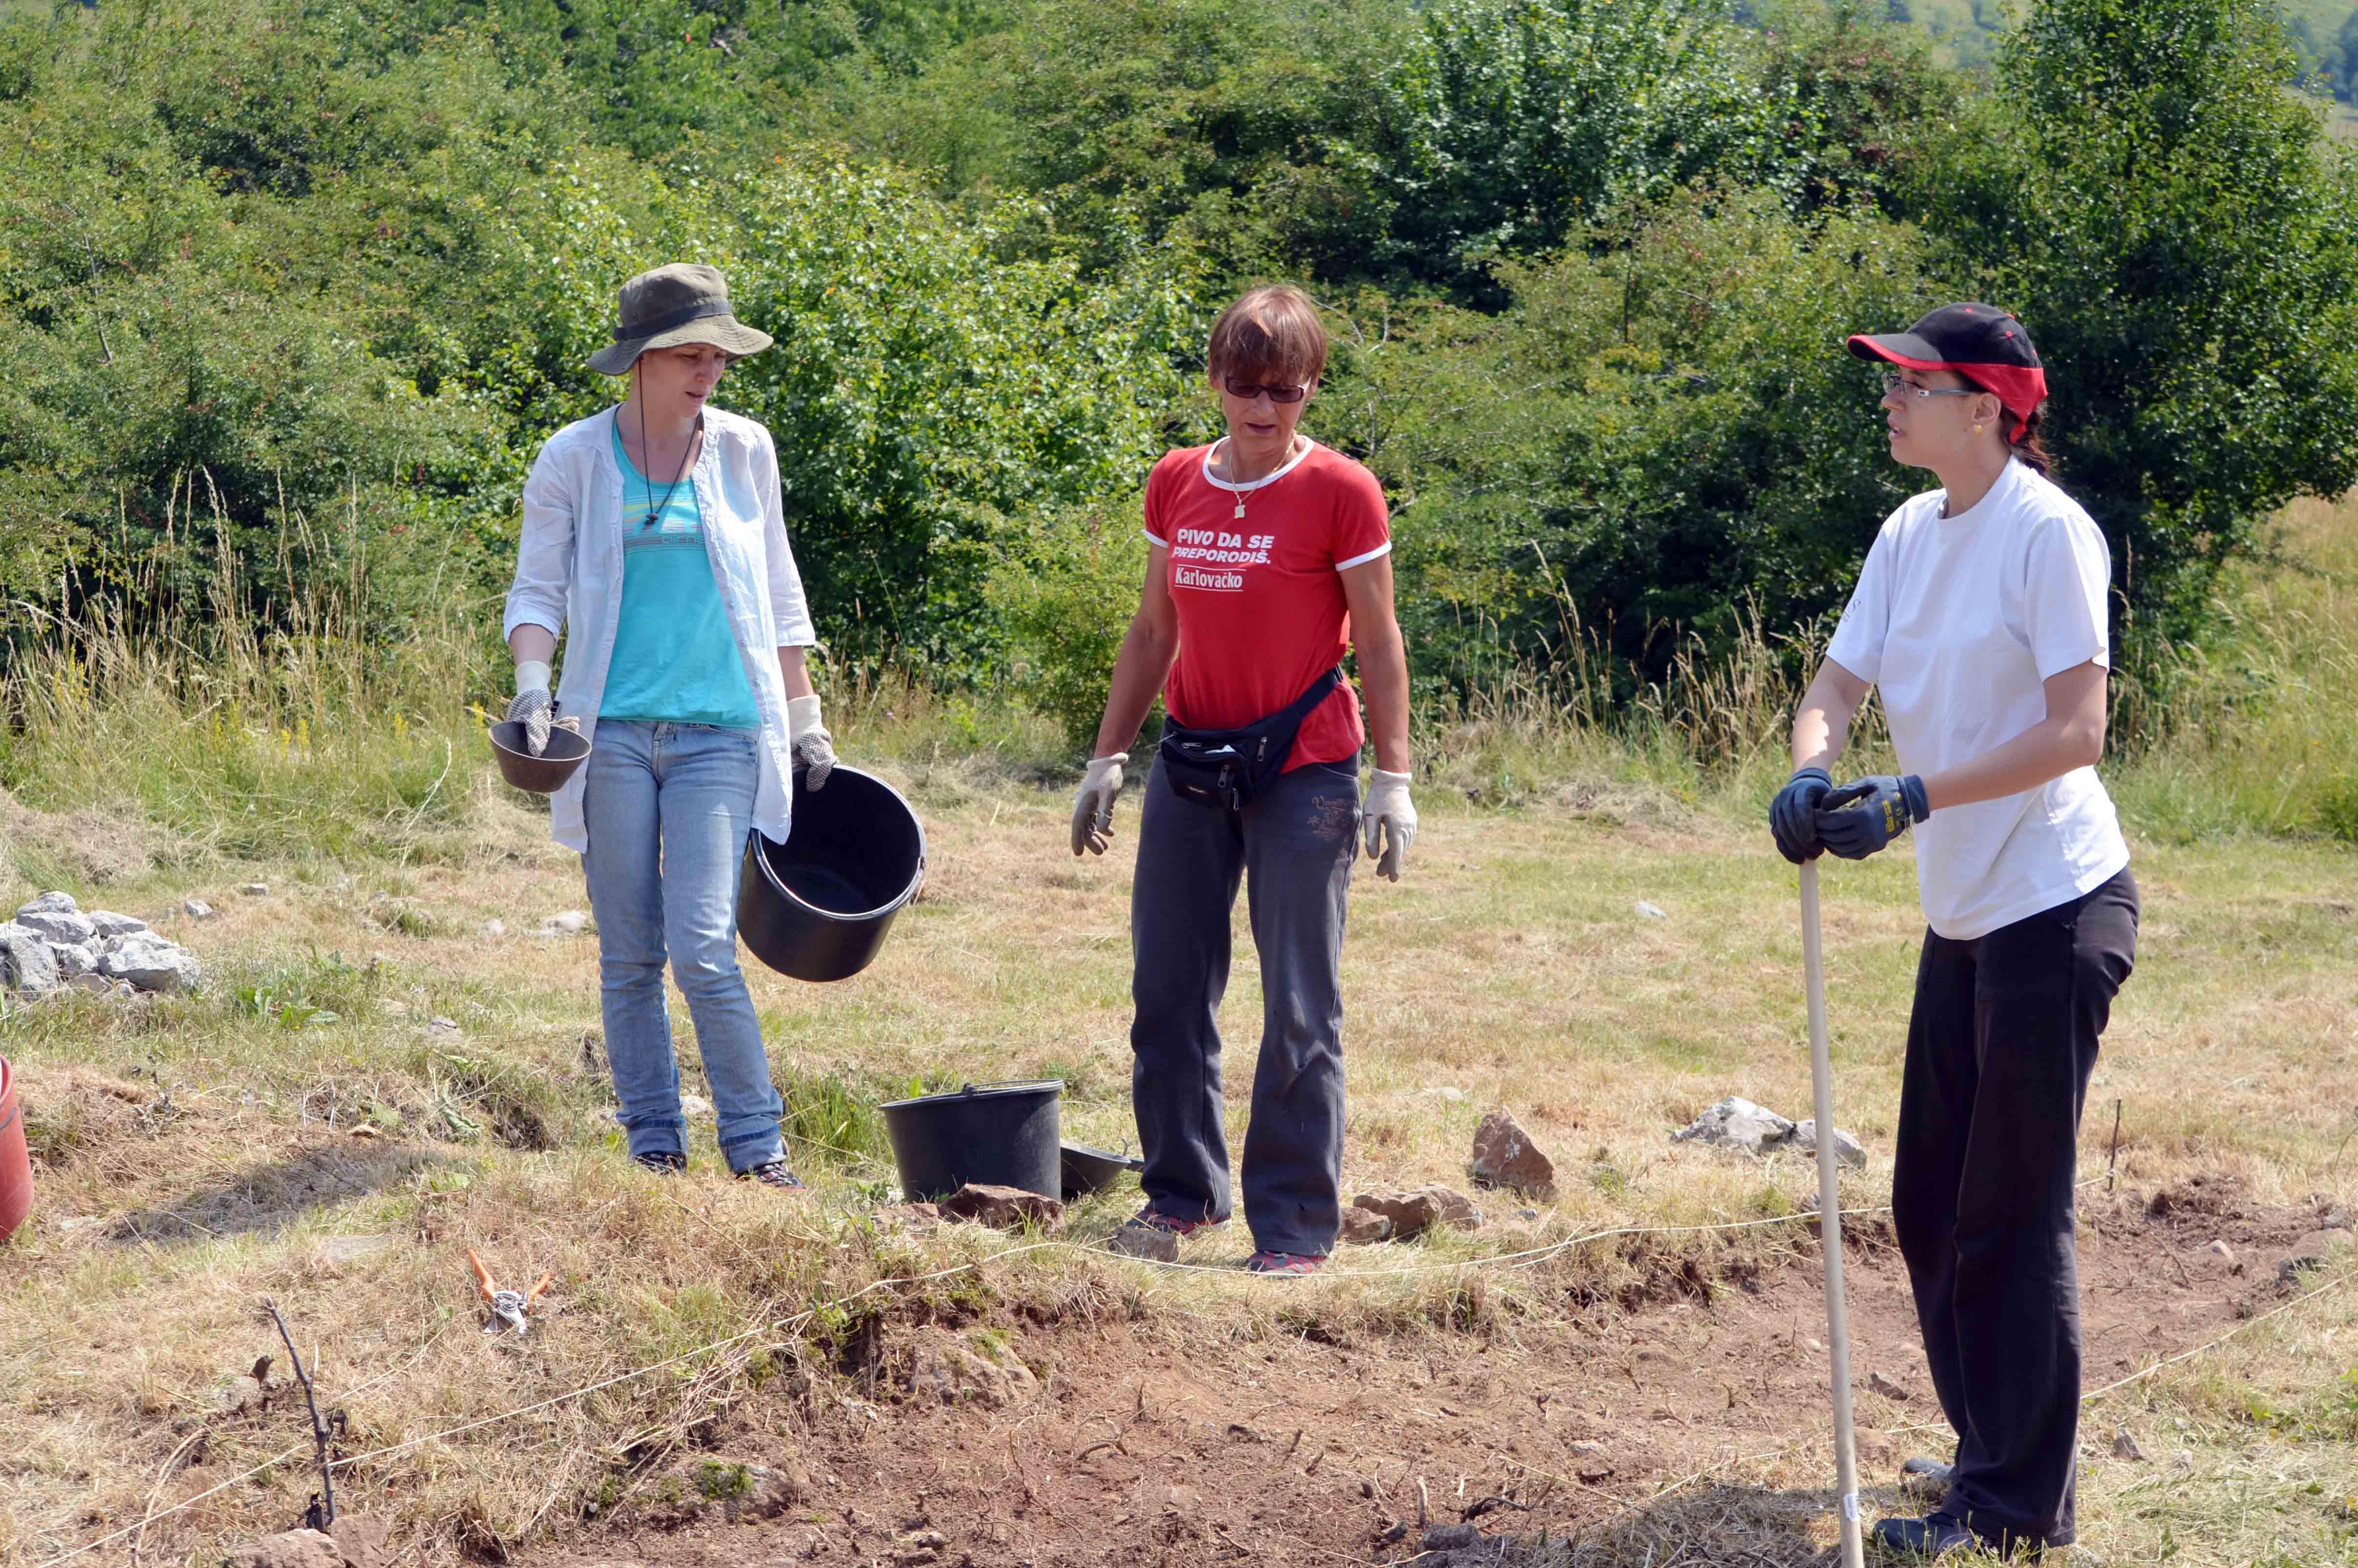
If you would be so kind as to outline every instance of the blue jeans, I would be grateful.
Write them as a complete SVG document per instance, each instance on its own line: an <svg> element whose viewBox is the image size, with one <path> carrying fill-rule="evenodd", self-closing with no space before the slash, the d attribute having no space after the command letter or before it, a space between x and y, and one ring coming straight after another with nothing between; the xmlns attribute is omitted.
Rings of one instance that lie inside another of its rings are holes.
<svg viewBox="0 0 2358 1568"><path fill-rule="evenodd" d="M719 1146L731 1170L740 1173L784 1157L780 1129L783 1103L771 1079L764 1046L737 955L734 907L739 861L750 829L757 777L754 731L685 723L606 720L598 723L583 795L589 845L582 860L600 940L605 1044L631 1154L685 1153L685 1126L664 980L666 957L688 1006L716 1110Z"/></svg>

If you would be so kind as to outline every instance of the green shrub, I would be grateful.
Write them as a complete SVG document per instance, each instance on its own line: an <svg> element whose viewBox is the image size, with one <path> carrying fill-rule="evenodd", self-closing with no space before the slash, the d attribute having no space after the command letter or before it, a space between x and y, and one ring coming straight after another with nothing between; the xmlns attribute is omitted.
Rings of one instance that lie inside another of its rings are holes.
<svg viewBox="0 0 2358 1568"><path fill-rule="evenodd" d="M1139 524L1138 500L1134 497L1122 502L1039 514L990 580L990 597L1008 640L1011 687L1025 706L1056 722L1074 754L1092 755L1116 655L1138 605L1148 551Z"/></svg>

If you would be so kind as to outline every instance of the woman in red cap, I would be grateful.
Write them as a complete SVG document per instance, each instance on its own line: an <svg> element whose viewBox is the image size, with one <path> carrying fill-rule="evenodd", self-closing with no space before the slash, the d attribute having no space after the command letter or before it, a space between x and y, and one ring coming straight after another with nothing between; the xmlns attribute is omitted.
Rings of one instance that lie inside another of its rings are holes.
<svg viewBox="0 0 2358 1568"><path fill-rule="evenodd" d="M1883 404L1894 460L1934 472L1942 487L1907 502L1884 524L1791 730L1794 773L1770 809L1773 838L1788 860L1870 856L1913 825L1926 922L1909 1026L1894 1174L1894 1213L1935 1389L1959 1442L1943 1503L1927 1518L1878 1520L1874 1539L1905 1556L2039 1549L2073 1541L2073 1479L2082 1363L2073 1236L2077 1128L2110 1004L2134 965L2139 901L2115 810L2096 773L2107 717L2109 549L2088 514L2051 481L2039 433L2046 377L2025 328L2008 313L1971 302L1936 309L1904 333L1850 338L1853 354L1886 364ZM1870 687L1879 688L1902 775L1861 778L1835 790L1828 772Z"/></svg>

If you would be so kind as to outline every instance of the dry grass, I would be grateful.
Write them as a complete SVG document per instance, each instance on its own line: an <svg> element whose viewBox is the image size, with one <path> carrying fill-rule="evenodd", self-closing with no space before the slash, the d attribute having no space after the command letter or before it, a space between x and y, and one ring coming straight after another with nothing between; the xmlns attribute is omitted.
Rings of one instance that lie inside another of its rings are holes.
<svg viewBox="0 0 2358 1568"><path fill-rule="evenodd" d="M825 989L757 974L754 992L817 1201L795 1211L714 1176L708 1123L691 1180L658 1188L622 1164L598 1054L593 939L530 936L542 915L584 903L576 865L487 773L464 702L481 638L465 626L424 628L398 659L362 657L327 616L291 639L230 625L200 661L121 629L60 634L16 667L0 814L0 908L50 885L151 919L202 953L213 979L200 996L123 1010L83 1000L0 1012L0 1047L22 1070L41 1184L37 1218L0 1257L0 1563L30 1565L221 1486L146 1530L140 1562L193 1563L297 1514L308 1492L299 1402L259 1403L245 1369L274 1343L256 1300L276 1298L351 1424L341 1487L449 1558L466 1541L520 1541L615 1499L770 1376L821 1377L872 1312L954 1315L977 1301L1115 1303L1171 1336L1514 1334L1640 1275L1628 1249L1594 1246L1482 1271L1477 1292L1452 1267L1605 1228L1790 1215L1813 1184L1800 1161L1745 1165L1668 1143L1669 1131L1727 1092L1796 1113L1810 1096L1790 876L1758 832L1782 689L1765 643L1730 669L1693 668L1604 733L1563 720L1563 692L1508 684L1433 730L1423 838L1403 884L1361 882L1346 960L1352 1184L1455 1181L1481 1111L1508 1106L1557 1157L1564 1192L1531 1219L1498 1203L1481 1234L1346 1254L1346 1271L1285 1295L1232 1271L1163 1273L1062 1248L955 1271L1005 1242L972 1234L912 1239L875 1217L893 1185L872 1105L914 1086L1041 1075L1065 1079L1068 1134L1117 1148L1128 1141L1127 841L1102 862L1070 859L1055 737L1039 720L903 686L838 702L844 750L904 784L931 829L935 873L874 969ZM2090 1170L2119 1098L2122 1176L2138 1185L2227 1173L2260 1203L2357 1196L2358 855L2321 832L2358 751L2345 695L2358 681L2349 511L2312 507L2292 518L2293 571L2262 583L2244 661L2270 703L2222 708L2223 676L2190 707L2238 721L2184 725L2117 777L2147 899L2143 951L2092 1091ZM2351 1562L2353 1522L2331 1510L2358 1486L2358 1291L2342 1291L2100 1406L2190 1456L2188 1470L2092 1473L2082 1509L2109 1561ZM1841 1121L1887 1153L1918 928L1906 852L1829 873L1827 925ZM1729 1452L1680 1491L1541 1563L1801 1562L1827 1459L1812 1431L1771 1454ZM550 1323L522 1345L479 1335L462 1250L474 1245L505 1278L557 1271ZM1260 998L1242 936L1228 1007L1231 1134L1240 1134ZM1771 1256L1774 1229L1657 1238L1662 1250ZM1888 1163L1878 1158L1849 1197L1882 1202ZM1108 1197L1074 1218L1085 1239L1121 1207ZM1235 1234L1190 1256L1230 1262L1249 1245ZM442 1439L433 1434L555 1399L529 1414ZM176 913L194 894L221 911L203 924Z"/></svg>
<svg viewBox="0 0 2358 1568"><path fill-rule="evenodd" d="M514 935L579 897L577 871L506 798L474 804L483 832L465 862L249 865L204 881L157 876L104 895L193 943L220 977L204 995L129 1012L80 1000L9 1013L0 1041L21 1067L43 1165L39 1216L0 1262L10 1340L0 1378L16 1454L0 1476L0 1561L31 1564L301 1444L299 1405L234 1412L243 1370L270 1345L256 1297L278 1299L352 1422L350 1451L397 1445L742 1335L722 1350L514 1422L359 1465L344 1485L449 1543L471 1527L514 1541L629 1484L632 1461L679 1442L788 1358L818 1363L860 1312L824 1304L883 1276L928 1272L986 1249L975 1235L912 1243L870 1218L891 1177L869 1130L846 1123L847 1153L803 1146L820 1201L800 1212L707 1174L671 1187L635 1180L615 1152L602 1075L581 1042L597 1020L592 941ZM1709 1221L1790 1212L1812 1181L1798 1160L1752 1167L1669 1145L1667 1132L1729 1091L1792 1111L1809 1098L1790 878L1747 822L1658 808L1625 816L1593 800L1585 810L1436 808L1407 881L1360 886L1347 958L1353 1184L1455 1181L1480 1111L1506 1104L1555 1152L1568 1180L1560 1201L1467 1238L1347 1254L1347 1267L1379 1271L1504 1252L1614 1224ZM757 975L754 994L789 1092L814 1107L828 1084L855 1106L911 1085L1050 1073L1068 1079L1070 1133L1116 1146L1127 1140L1125 862L1070 860L1059 794L982 782L946 763L903 774L931 825L936 873L871 972L825 990ZM2126 1102L2121 1168L2134 1184L2223 1171L2265 1200L2348 1189L2358 964L2358 855L2316 847L2285 857L2216 844L2139 847L2148 911L2142 968L2122 1001L2093 1097ZM2307 1426L2331 1422L2358 1313L2351 1300L2174 1374L2155 1393L2241 1465L2306 1476L2336 1473ZM1833 874L1827 919L1843 1121L1887 1152L1915 931L1911 867L1900 854ZM1095 1288L1198 1333L1252 1336L1302 1304L1233 1273L1161 1275L1061 1249L886 1293L941 1300L979 1289L1024 1300ZM1442 1334L1463 1318L1450 1273L1382 1274L1316 1284L1315 1314L1342 1332ZM145 1561L178 1562L297 1513L311 1484L296 1461L151 1527ZM488 1344L475 1329L461 1251L471 1244L504 1275L557 1270L556 1317L525 1345ZM1567 1284L1627 1282L1628 1258L1593 1248L1498 1276L1484 1312L1511 1321L1558 1311ZM1245 944L1228 1003L1232 1085L1249 1084L1259 989ZM2178 1487L2143 1492L2107 1519L2133 1538L2194 1505ZM1790 1484L1816 1475L1808 1444L1714 1478ZM1666 1240L1707 1252L1767 1245L1762 1232ZM204 925L170 916L183 894L208 896L222 913ZM2188 1562L2254 1561L2180 1541ZM1115 1211L1108 1199L1075 1222L1084 1238ZM1207 1263L1245 1250L1238 1235L1204 1249ZM1881 1160L1853 1197L1882 1201ZM172 1457L201 1430L202 1465Z"/></svg>

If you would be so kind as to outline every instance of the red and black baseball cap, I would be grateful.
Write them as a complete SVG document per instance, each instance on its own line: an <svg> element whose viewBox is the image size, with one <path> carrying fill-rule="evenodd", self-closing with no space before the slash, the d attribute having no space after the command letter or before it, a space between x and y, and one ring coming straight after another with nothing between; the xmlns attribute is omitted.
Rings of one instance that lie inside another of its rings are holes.
<svg viewBox="0 0 2358 1568"><path fill-rule="evenodd" d="M1981 303L1958 303L1934 309L1901 333L1853 335L1847 341L1850 352L1861 360L1882 361L1918 371L1951 371L1997 396L2016 421L2012 439L2020 440L2029 417L2049 395L2044 370L2026 329L2011 313Z"/></svg>

